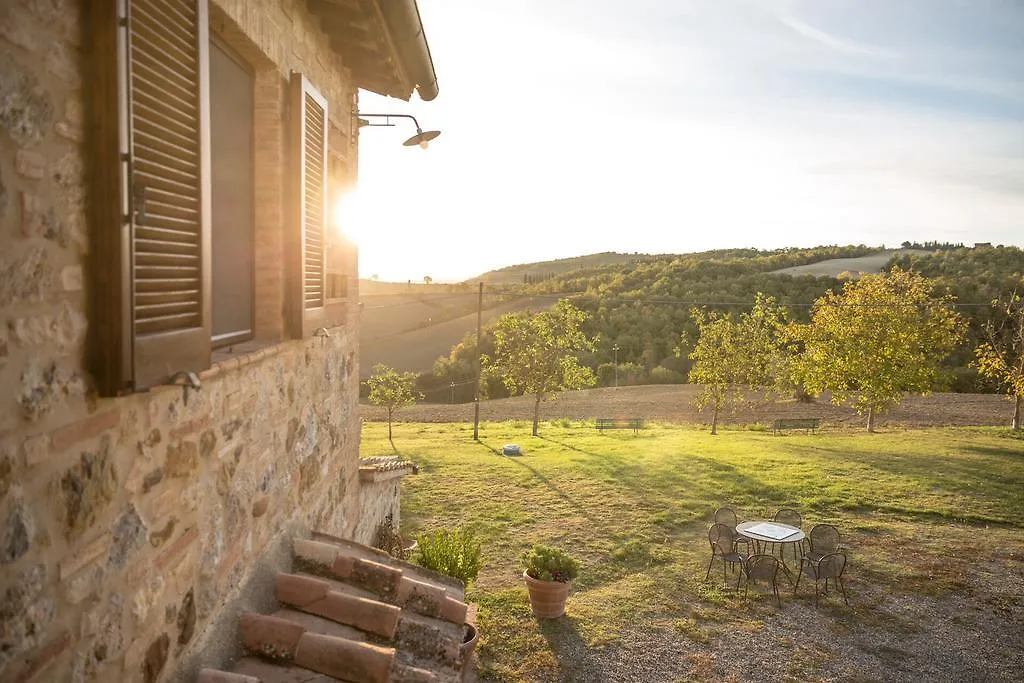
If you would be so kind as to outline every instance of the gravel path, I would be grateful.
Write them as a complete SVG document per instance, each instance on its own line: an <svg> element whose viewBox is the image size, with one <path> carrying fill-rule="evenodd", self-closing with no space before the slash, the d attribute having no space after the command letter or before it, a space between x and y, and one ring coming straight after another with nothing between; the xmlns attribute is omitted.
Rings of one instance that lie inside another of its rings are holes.
<svg viewBox="0 0 1024 683"><path fill-rule="evenodd" d="M573 628L550 629L549 642L559 661L561 675L557 680L575 683L614 682L628 683L691 680L716 680L925 681L1024 681L1024 581L1019 564L1013 576L1001 578L999 588L979 586L965 594L937 598L911 595L893 596L863 591L851 592L851 608L844 608L838 595L830 594L828 603L816 610L810 597L793 600L791 592L782 588L782 609L760 599L750 611L758 613L759 629L730 628L727 624L705 644L696 642L672 628L639 627L622 634L618 642L599 648L588 648ZM853 627L853 622L867 619L878 624L871 628Z"/></svg>

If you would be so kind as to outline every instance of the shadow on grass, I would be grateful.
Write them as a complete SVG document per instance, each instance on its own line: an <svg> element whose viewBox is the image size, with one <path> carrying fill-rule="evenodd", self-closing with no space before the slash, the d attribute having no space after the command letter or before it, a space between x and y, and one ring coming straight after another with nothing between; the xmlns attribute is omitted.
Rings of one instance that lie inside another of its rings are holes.
<svg viewBox="0 0 1024 683"><path fill-rule="evenodd" d="M1000 448L985 446L968 445L964 447L964 450L986 456L1015 461L1024 458L1024 442L1019 445L1005 448ZM1015 437L1003 437L1013 439Z"/></svg>
<svg viewBox="0 0 1024 683"><path fill-rule="evenodd" d="M734 465L717 459L690 453L688 460L692 463L699 463L707 468L723 486L717 491L708 486L704 486L704 495L714 501L716 495L724 506L732 500L748 501L761 514L766 514L761 509L767 510L774 506L785 504L789 502L791 492L767 483L762 479L753 477L745 473ZM695 491L700 491L700 487L694 487ZM712 517L714 511L710 510Z"/></svg>
<svg viewBox="0 0 1024 683"><path fill-rule="evenodd" d="M588 521L594 524L594 519L586 508L559 488L546 476L530 465L522 461L521 456L504 456L508 461L529 471L554 494L572 507L574 511ZM478 443L492 452L497 455L502 455L501 451L481 439Z"/></svg>
<svg viewBox="0 0 1024 683"><path fill-rule="evenodd" d="M542 435L539 435L538 438L563 447L592 457L599 458L606 457L607 454L600 454L582 449L566 442Z"/></svg>
<svg viewBox="0 0 1024 683"><path fill-rule="evenodd" d="M557 660L561 674L558 680L568 683L573 682L585 683L601 680L603 672L598 662L592 657L589 649L579 631L575 617L564 616L557 619L537 619L539 628L549 647Z"/></svg>

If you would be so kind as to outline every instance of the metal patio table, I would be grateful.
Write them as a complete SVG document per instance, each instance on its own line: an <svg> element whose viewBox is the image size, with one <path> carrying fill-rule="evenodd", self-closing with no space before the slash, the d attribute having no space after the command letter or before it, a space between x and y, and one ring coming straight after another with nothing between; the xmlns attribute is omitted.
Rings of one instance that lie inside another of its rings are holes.
<svg viewBox="0 0 1024 683"><path fill-rule="evenodd" d="M788 580L793 584L793 575L785 560L785 544L800 543L806 538L806 534L799 528L770 520L756 520L737 524L735 528L739 535L755 542L760 548L762 544L768 543L779 544L783 546L780 559L785 574Z"/></svg>

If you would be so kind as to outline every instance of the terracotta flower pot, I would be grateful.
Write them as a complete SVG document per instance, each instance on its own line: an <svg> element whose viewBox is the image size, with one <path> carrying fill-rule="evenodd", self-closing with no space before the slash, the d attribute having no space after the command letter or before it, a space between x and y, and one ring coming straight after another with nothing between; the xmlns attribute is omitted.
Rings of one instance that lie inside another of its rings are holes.
<svg viewBox="0 0 1024 683"><path fill-rule="evenodd" d="M535 616L543 618L557 618L564 615L566 602L572 585L567 582L545 581L532 578L524 571L523 576L528 589L532 609Z"/></svg>
<svg viewBox="0 0 1024 683"><path fill-rule="evenodd" d="M473 624L466 624L467 630L464 640L460 647L463 664L463 672L460 680L465 681L472 680L472 674L475 668L475 650L480 636L479 632Z"/></svg>

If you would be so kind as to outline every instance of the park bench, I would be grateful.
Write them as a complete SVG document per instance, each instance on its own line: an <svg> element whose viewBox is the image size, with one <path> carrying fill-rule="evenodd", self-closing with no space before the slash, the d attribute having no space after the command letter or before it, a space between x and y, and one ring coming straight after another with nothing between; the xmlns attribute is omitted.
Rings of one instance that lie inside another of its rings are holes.
<svg viewBox="0 0 1024 683"><path fill-rule="evenodd" d="M635 435L641 429L645 428L645 420L642 418L619 419L615 418L598 418L595 422L595 426L600 432L609 429L632 429Z"/></svg>
<svg viewBox="0 0 1024 683"><path fill-rule="evenodd" d="M772 432L777 433L787 429L803 429L810 433L816 431L820 425L820 418L780 418L774 420L772 424Z"/></svg>

